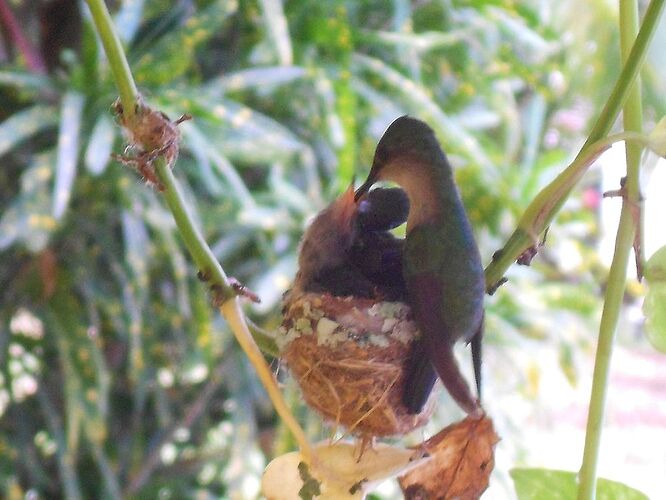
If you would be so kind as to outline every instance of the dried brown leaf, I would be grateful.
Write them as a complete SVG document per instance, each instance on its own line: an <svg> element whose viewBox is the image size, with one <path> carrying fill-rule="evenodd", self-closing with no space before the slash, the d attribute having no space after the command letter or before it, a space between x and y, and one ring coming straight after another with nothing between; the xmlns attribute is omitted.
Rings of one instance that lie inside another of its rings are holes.
<svg viewBox="0 0 666 500"><path fill-rule="evenodd" d="M478 499L488 486L489 476L494 466L494 446L500 440L495 432L490 418L484 416L479 419L469 417L442 430L422 445L432 457L429 461L400 477L399 482L406 499L413 500L456 499L463 500Z"/></svg>

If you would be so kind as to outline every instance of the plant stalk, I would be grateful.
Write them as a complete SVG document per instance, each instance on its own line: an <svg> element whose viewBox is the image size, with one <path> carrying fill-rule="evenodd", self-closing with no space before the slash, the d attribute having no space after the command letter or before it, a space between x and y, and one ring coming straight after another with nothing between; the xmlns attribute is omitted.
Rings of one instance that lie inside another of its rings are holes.
<svg viewBox="0 0 666 500"><path fill-rule="evenodd" d="M611 94L583 146L572 164L578 164L584 156L589 153L585 151L608 134L628 96L644 62L650 42L653 36L666 0L652 0L647 8L642 25ZM525 250L536 243L538 237L543 232L567 199L575 184L575 182L561 191L558 200L553 200L550 210L552 216L543 222L541 227L530 225L539 231L534 234L527 234L522 227L516 229L498 255L487 267L485 271L487 290L491 291L497 288L506 271ZM560 187L557 183L561 181L560 176L543 191L555 186ZM525 214L521 219L521 225L525 222Z"/></svg>
<svg viewBox="0 0 666 500"><path fill-rule="evenodd" d="M154 163L157 174L164 187L164 198L171 211L184 242L196 265L212 283L220 286L220 297L223 302L220 310L230 326L237 340L257 372L278 414L295 436L304 459L310 464L313 457L312 449L302 429L290 411L281 394L270 369L249 332L245 318L241 310L236 296L224 271L196 227L177 186L176 181L164 158L160 157ZM101 39L111 67L114 79L119 90L125 116L130 124L135 112L135 105L139 96L124 52L112 24L111 18L103 0L86 0L92 13L95 26Z"/></svg>
<svg viewBox="0 0 666 500"><path fill-rule="evenodd" d="M492 294L504 272L524 250L533 245L538 245L538 237L545 230L555 217L559 208L586 171L595 162L598 157L615 143L623 141L627 144L632 144L640 151L649 144L649 137L639 133L629 131L605 137L583 149L573 162L550 183L540 191L527 208L521 217L514 232L501 250L495 254L491 263L486 269L486 282L487 290Z"/></svg>
<svg viewBox="0 0 666 500"><path fill-rule="evenodd" d="M640 160L642 149L638 145L626 143L627 176L624 186L625 193L617 235L614 254L605 295L596 354L586 432L584 454L579 476L578 500L594 500L596 492L597 470L600 448L614 339L626 285L626 276L630 251L640 225L640 198L639 175ZM620 34L622 59L626 64L631 56L631 45L639 29L638 8L636 0L620 0ZM630 92L623 110L624 129L631 132L640 133L642 126L642 109L640 79ZM636 261L641 262L641 250L637 249Z"/></svg>
<svg viewBox="0 0 666 500"><path fill-rule="evenodd" d="M139 94L123 49L120 40L115 32L110 14L103 0L85 0L91 12L95 26L100 37L112 71L114 80L118 88L120 99L122 103L124 115L130 123L135 115L135 106L139 97Z"/></svg>

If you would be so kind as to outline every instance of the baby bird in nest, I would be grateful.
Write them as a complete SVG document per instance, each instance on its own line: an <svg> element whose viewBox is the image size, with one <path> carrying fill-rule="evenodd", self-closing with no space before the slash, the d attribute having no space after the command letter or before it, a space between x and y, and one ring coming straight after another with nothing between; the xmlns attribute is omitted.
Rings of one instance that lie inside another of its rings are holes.
<svg viewBox="0 0 666 500"><path fill-rule="evenodd" d="M335 296L351 296L381 300L399 301L405 298L406 289L402 274L402 256L403 240L392 236L390 230L406 222L409 209L409 201L404 191L399 188L377 188L355 201L353 187L349 189L316 216L302 238L298 262L299 268L292 291L326 293Z"/></svg>

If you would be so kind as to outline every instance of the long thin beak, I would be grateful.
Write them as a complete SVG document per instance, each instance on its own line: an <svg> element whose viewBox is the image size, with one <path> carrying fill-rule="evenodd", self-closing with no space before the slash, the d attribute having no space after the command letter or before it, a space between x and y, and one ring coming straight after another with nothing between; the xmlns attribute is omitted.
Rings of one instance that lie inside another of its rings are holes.
<svg viewBox="0 0 666 500"><path fill-rule="evenodd" d="M376 180L376 175L372 169L366 180L356 191L354 198L356 202L365 194L366 194L375 182Z"/></svg>

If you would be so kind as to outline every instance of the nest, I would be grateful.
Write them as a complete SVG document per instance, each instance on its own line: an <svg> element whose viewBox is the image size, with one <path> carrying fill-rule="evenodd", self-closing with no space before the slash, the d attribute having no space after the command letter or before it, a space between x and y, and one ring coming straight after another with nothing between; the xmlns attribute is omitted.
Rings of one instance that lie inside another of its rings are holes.
<svg viewBox="0 0 666 500"><path fill-rule="evenodd" d="M373 300L307 293L287 298L284 317L278 341L282 356L299 385L307 404L336 426L342 425L351 433L365 438L403 435L427 422L432 412L432 405L428 405L418 414L409 414L402 402L405 380L404 365L412 350L413 344L420 336L407 305L399 302L377 302Z"/></svg>

